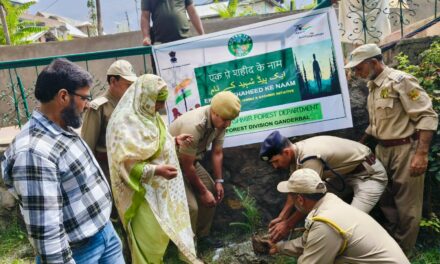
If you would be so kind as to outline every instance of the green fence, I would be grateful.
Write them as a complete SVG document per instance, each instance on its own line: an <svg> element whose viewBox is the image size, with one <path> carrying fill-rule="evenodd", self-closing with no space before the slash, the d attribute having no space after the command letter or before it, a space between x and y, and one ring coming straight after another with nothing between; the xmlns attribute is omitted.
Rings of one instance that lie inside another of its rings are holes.
<svg viewBox="0 0 440 264"><path fill-rule="evenodd" d="M149 57L151 53L151 47L146 47L139 47L92 52L45 57L10 61L0 62L0 72L1 76L0 85L0 98L1 106L0 127L12 125L18 125L19 127L30 118L32 110L37 104L33 94L35 82L41 68L49 64L53 60L57 58L65 58L71 61L79 64L91 72L94 77L94 83L91 94L94 96L101 93L106 87L106 83L102 81L107 76L95 76L89 64L98 62L106 70L113 60L124 58L130 61L136 59L143 66L143 70L138 69L137 73L145 73L153 71L148 67Z"/></svg>

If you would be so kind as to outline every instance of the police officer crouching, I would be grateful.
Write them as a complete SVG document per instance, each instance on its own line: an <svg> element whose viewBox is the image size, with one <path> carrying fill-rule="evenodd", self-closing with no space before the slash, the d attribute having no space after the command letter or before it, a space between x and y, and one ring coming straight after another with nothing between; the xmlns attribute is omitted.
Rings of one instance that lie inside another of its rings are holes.
<svg viewBox="0 0 440 264"><path fill-rule="evenodd" d="M298 264L307 263L388 263L403 264L410 263L400 247L388 233L371 217L367 214L347 204L335 195L327 192L326 186L316 171L307 168L296 170L287 181L280 182L277 187L278 191L282 193L287 193L297 209L307 216L305 224L306 230L302 236L290 241L283 241L276 244L268 241L270 248L270 254L280 253L298 257Z"/></svg>
<svg viewBox="0 0 440 264"><path fill-rule="evenodd" d="M369 213L379 200L387 184L387 177L385 169L380 161L376 160L374 155L368 147L360 143L347 139L331 136L315 136L292 144L287 138L281 135L278 131L273 131L265 140L261 145L260 154L261 159L268 162L276 169L290 169L290 173L301 168L307 168L315 170L321 178L326 180L326 183L332 192L342 195L347 193L346 190L352 190L354 195L351 204L353 206L364 212ZM277 218L273 219L269 225L269 231L273 242L279 241L283 237L287 236L289 232L305 216L299 211L293 211L293 201L287 199L285 206Z"/></svg>

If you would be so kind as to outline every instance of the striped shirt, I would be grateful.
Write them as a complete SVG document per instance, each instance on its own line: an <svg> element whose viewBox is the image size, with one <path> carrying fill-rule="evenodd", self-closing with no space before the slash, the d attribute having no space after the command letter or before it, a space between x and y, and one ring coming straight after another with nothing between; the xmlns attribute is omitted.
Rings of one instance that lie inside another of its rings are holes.
<svg viewBox="0 0 440 264"><path fill-rule="evenodd" d="M29 237L32 244L40 256L43 263L74 263L69 243L77 242L94 235L108 222L112 205L110 188L100 168L91 151L83 140L70 128L66 131L50 120L38 111L34 111L32 117L13 141L2 158L1 167L4 181L13 195L18 199Z"/></svg>

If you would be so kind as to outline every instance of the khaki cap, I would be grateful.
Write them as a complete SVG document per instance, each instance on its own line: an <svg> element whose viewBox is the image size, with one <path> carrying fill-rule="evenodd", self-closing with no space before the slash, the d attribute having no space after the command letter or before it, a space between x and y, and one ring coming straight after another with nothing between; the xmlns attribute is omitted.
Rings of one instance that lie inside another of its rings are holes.
<svg viewBox="0 0 440 264"><path fill-rule="evenodd" d="M136 74L135 74L132 66L129 61L123 60L118 60L113 63L112 63L107 72L107 75L114 75L119 76L128 81L134 82L137 78Z"/></svg>
<svg viewBox="0 0 440 264"><path fill-rule="evenodd" d="M305 168L303 169L299 169L292 173L288 181L283 181L278 184L277 190L282 193L292 193L307 194L322 193L326 193L327 190L325 185L316 171L311 169Z"/></svg>
<svg viewBox="0 0 440 264"><path fill-rule="evenodd" d="M241 109L241 105L240 100L235 94L229 91L223 91L218 93L212 98L211 105L211 109L218 115L223 119L228 120L232 120L236 118L239 114Z"/></svg>
<svg viewBox="0 0 440 264"><path fill-rule="evenodd" d="M356 66L365 60L376 56L381 54L382 53L380 48L375 44L366 44L357 48L351 52L349 59L349 63L348 63L343 67L346 68L352 68Z"/></svg>

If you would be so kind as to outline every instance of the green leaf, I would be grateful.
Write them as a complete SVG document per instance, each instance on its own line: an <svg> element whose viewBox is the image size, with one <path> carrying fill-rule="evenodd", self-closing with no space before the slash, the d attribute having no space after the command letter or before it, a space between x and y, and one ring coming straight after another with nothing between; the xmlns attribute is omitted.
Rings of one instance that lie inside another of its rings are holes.
<svg viewBox="0 0 440 264"><path fill-rule="evenodd" d="M30 41L26 40L26 38L34 34L47 30L47 27L37 26L34 21L29 21L21 20L20 16L28 10L35 2L30 2L20 5L11 5L10 1L4 0L0 0L0 2L4 7L7 14L6 18L6 22L10 36L12 46L13 45L17 45L29 43ZM6 44L6 41L3 30L0 30L0 44Z"/></svg>
<svg viewBox="0 0 440 264"><path fill-rule="evenodd" d="M250 225L246 223L238 222L233 222L228 225L233 226L234 226L245 229L246 230L249 232L252 230Z"/></svg>

